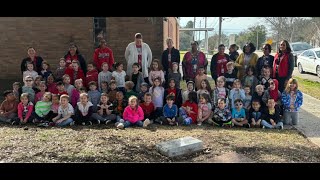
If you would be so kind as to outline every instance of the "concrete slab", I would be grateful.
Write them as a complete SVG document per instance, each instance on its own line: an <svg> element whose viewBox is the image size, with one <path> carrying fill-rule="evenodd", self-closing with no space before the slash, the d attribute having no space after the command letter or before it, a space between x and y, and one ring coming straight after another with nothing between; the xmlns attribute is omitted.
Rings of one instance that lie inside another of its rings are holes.
<svg viewBox="0 0 320 180"><path fill-rule="evenodd" d="M209 160L208 162L223 163L248 163L250 162L252 163L255 162L251 159L241 154L239 154L235 152L228 152L230 153L226 153L216 157Z"/></svg>
<svg viewBox="0 0 320 180"><path fill-rule="evenodd" d="M156 145L156 149L162 154L169 157L173 157L191 154L199 151L203 150L203 143L201 140L191 137L187 136L189 137L185 137L168 141L160 143Z"/></svg>

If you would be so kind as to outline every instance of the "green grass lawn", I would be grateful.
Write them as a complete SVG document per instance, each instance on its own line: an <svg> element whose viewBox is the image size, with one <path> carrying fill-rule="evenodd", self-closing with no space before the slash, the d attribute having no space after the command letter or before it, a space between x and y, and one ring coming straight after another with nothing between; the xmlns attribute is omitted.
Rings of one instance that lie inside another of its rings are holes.
<svg viewBox="0 0 320 180"><path fill-rule="evenodd" d="M319 91L320 87L320 83L318 82L305 79L298 77L293 77L296 78L298 80L299 90L302 91L302 92L307 94L320 100L320 95Z"/></svg>

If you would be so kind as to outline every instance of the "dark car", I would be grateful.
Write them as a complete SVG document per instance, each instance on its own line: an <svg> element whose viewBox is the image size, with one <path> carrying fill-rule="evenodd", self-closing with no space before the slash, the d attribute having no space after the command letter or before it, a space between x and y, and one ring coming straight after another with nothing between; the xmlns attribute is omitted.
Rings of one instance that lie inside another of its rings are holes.
<svg viewBox="0 0 320 180"><path fill-rule="evenodd" d="M297 66L297 56L301 54L303 51L313 48L311 45L305 42L292 42L294 43L290 43L290 45L294 58L294 64L296 68Z"/></svg>

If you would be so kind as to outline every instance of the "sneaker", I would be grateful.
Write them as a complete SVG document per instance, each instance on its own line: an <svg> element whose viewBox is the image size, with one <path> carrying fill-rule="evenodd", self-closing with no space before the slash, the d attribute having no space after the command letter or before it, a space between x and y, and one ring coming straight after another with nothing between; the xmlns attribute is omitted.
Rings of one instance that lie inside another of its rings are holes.
<svg viewBox="0 0 320 180"><path fill-rule="evenodd" d="M198 122L197 125L200 126L203 124L200 122Z"/></svg>
<svg viewBox="0 0 320 180"><path fill-rule="evenodd" d="M179 123L178 122L174 123L177 125L175 126L179 126Z"/></svg>
<svg viewBox="0 0 320 180"><path fill-rule="evenodd" d="M97 124L100 124L101 123L100 120L97 120Z"/></svg>
<svg viewBox="0 0 320 180"><path fill-rule="evenodd" d="M143 127L147 127L150 123L150 120L147 118L143 123Z"/></svg>
<svg viewBox="0 0 320 180"><path fill-rule="evenodd" d="M94 124L90 121L88 121L87 123L88 125L92 125Z"/></svg>
<svg viewBox="0 0 320 180"><path fill-rule="evenodd" d="M124 124L123 123L119 123L116 127L119 129L123 129L124 128Z"/></svg>
<svg viewBox="0 0 320 180"><path fill-rule="evenodd" d="M107 125L112 121L110 120L106 120L105 123Z"/></svg>
<svg viewBox="0 0 320 180"><path fill-rule="evenodd" d="M20 124L16 121L13 121L12 120L11 125L17 125Z"/></svg>
<svg viewBox="0 0 320 180"><path fill-rule="evenodd" d="M160 118L158 118L153 121L156 122L162 125L162 120L161 122Z"/></svg>
<svg viewBox="0 0 320 180"><path fill-rule="evenodd" d="M250 128L250 124L248 123L244 125L244 127L249 128Z"/></svg>
<svg viewBox="0 0 320 180"><path fill-rule="evenodd" d="M70 124L70 126L74 126L75 125L75 121L72 121Z"/></svg>
<svg viewBox="0 0 320 180"><path fill-rule="evenodd" d="M41 123L36 126L40 127L48 127L50 125L48 123L44 122L45 123Z"/></svg>
<svg viewBox="0 0 320 180"><path fill-rule="evenodd" d="M41 122L39 120L35 118L35 120L34 118L32 122L35 124Z"/></svg>
<svg viewBox="0 0 320 180"><path fill-rule="evenodd" d="M279 126L279 129L282 130L283 130L283 125Z"/></svg>
<svg viewBox="0 0 320 180"><path fill-rule="evenodd" d="M262 126L262 129L265 129L265 126Z"/></svg>
<svg viewBox="0 0 320 180"><path fill-rule="evenodd" d="M122 119L119 120L120 123L124 123L125 121Z"/></svg>
<svg viewBox="0 0 320 180"><path fill-rule="evenodd" d="M84 122L82 122L82 125L85 126L87 124Z"/></svg>

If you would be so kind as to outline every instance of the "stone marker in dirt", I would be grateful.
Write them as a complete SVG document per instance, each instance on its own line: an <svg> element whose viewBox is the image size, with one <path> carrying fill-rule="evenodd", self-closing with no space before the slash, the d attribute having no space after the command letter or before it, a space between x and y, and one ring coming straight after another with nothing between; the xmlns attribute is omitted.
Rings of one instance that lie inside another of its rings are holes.
<svg viewBox="0 0 320 180"><path fill-rule="evenodd" d="M192 137L185 137L177 139L176 139L160 143L156 145L157 150L162 154L167 156L170 157L174 157L189 154L200 151L203 149L203 142L200 140L196 139Z"/></svg>
<svg viewBox="0 0 320 180"><path fill-rule="evenodd" d="M224 163L245 163L254 162L253 160L241 154L239 154L235 152L228 152L230 153L226 153L209 160L209 162Z"/></svg>

